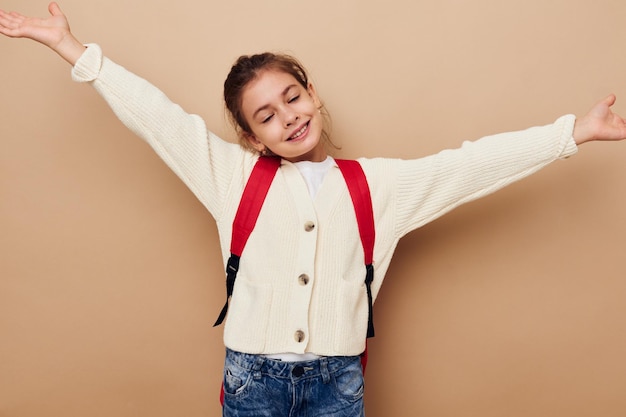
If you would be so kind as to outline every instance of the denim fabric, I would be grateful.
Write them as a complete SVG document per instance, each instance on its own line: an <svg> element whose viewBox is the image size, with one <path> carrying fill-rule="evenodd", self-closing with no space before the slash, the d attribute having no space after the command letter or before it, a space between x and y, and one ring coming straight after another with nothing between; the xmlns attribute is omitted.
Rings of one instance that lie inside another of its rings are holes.
<svg viewBox="0 0 626 417"><path fill-rule="evenodd" d="M284 362L257 355L244 354L227 349L224 370L224 396L223 417L364 417L363 401L364 383L360 357L323 357L317 360L302 362Z"/></svg>

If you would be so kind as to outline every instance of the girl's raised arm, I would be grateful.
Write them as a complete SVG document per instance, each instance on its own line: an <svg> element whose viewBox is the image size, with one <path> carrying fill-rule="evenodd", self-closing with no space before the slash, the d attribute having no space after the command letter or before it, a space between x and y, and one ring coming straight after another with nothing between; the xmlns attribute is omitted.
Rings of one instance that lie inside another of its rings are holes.
<svg viewBox="0 0 626 417"><path fill-rule="evenodd" d="M103 56L101 49L95 44L86 47L73 36L66 17L61 11L57 3L53 2L49 6L50 17L44 19L27 17L15 12L0 11L0 33L10 37L31 39L48 46L73 66L72 77L77 82L89 83L107 103L123 124L149 144L167 165L173 170L212 213L217 213L222 204L230 178L233 174L232 165L245 156L239 145L226 142L208 131L202 118L197 115L187 113L182 107L173 102L155 86Z"/></svg>
<svg viewBox="0 0 626 417"><path fill-rule="evenodd" d="M0 33L7 36L15 38L26 38L34 40L47 46L56 52L64 59L73 66L85 50L85 46L76 39L71 32L67 19L56 2L51 2L48 8L50 16L44 19L24 16L16 12L6 12L0 9Z"/></svg>

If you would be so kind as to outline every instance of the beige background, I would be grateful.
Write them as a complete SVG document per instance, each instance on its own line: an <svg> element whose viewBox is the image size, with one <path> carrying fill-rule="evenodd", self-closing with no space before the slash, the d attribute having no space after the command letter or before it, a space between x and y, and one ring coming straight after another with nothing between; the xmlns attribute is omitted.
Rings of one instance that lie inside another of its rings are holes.
<svg viewBox="0 0 626 417"><path fill-rule="evenodd" d="M224 300L223 274L214 222L184 186L147 147L121 125L89 86L72 83L67 63L32 41L0 39L0 380L0 417L216 416L223 355L222 330L210 327ZM594 101L613 91L619 95L616 111L626 115L625 3L621 0L429 1L318 0L210 1L184 0L64 0L61 4L80 40L100 43L108 56L155 83L190 112L201 114L216 133L233 140L222 109L221 85L232 62L239 54L271 50L292 52L308 65L319 92L334 118L334 139L344 147L341 156L419 157L491 133L548 123L565 113L583 114ZM626 143L585 145L580 153L494 195L461 208L402 240L376 306L378 336L371 342L366 397L368 416L521 416L623 416L626 412L626 299L625 233ZM38 15L47 14L44 0L2 0L0 8Z"/></svg>

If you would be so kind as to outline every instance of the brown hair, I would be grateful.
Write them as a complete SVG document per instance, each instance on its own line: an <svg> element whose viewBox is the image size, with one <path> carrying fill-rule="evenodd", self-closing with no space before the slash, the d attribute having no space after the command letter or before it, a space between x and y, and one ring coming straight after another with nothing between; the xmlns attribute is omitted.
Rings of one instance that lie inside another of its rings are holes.
<svg viewBox="0 0 626 417"><path fill-rule="evenodd" d="M295 58L286 54L276 54L267 52L262 54L246 55L239 57L231 69L224 83L224 98L226 107L228 111L230 120L238 134L240 145L247 149L254 151L244 135L252 133L248 123L245 119L242 109L242 98L245 87L265 70L276 70L292 75L300 85L308 90L309 84L309 78L303 65ZM322 133L322 140L336 149L339 148L331 142L328 130L330 126L330 117L322 104L320 111L324 120L324 127Z"/></svg>

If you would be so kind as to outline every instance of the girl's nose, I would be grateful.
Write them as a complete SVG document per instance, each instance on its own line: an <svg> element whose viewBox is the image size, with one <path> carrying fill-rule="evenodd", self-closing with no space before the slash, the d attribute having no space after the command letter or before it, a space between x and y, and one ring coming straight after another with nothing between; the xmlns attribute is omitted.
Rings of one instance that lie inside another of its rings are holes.
<svg viewBox="0 0 626 417"><path fill-rule="evenodd" d="M285 126L285 127L289 127L295 123L299 118L299 116L297 113L289 111L285 111L283 118Z"/></svg>

